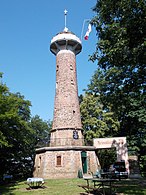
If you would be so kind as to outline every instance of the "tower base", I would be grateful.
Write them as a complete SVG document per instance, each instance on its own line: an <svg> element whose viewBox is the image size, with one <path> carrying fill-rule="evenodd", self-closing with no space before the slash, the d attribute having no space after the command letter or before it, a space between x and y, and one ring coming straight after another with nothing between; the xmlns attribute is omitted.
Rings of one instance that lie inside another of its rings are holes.
<svg viewBox="0 0 146 195"><path fill-rule="evenodd" d="M99 162L97 157L95 151L96 148L92 146L66 146L62 147L57 146L59 147L47 147L36 149L36 153L34 169L34 177L41 177L45 179L49 179L68 178L74 178L78 177L78 175L79 169L83 174L87 174L92 172L95 173L99 166Z"/></svg>

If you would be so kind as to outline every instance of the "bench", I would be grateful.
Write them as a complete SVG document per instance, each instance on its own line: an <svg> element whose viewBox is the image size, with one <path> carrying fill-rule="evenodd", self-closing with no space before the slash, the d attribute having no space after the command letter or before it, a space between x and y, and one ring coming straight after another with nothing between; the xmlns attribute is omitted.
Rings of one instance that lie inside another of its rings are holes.
<svg viewBox="0 0 146 195"><path fill-rule="evenodd" d="M26 183L27 183L30 188L35 188L42 187L44 183L44 182L43 178L28 178Z"/></svg>

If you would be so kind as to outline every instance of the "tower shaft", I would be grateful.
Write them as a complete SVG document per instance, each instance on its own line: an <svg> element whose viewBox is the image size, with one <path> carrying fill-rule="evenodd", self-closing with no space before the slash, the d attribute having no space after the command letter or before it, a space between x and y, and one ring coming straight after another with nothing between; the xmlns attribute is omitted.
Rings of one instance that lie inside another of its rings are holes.
<svg viewBox="0 0 146 195"><path fill-rule="evenodd" d="M54 114L53 125L53 129L64 129L73 128L80 129L82 128L81 121L79 104L78 97L77 81L76 76L76 61L74 52L73 52L69 50L62 50L57 54L56 59L56 94L55 99Z"/></svg>
<svg viewBox="0 0 146 195"><path fill-rule="evenodd" d="M50 48L52 52L56 55L56 91L55 96L54 111L53 124L51 132L51 139L50 146L79 146L83 145L83 141L82 128L79 103L78 94L77 80L76 63L76 56L81 50L81 44L79 39L73 34L69 32L60 33L52 39Z"/></svg>

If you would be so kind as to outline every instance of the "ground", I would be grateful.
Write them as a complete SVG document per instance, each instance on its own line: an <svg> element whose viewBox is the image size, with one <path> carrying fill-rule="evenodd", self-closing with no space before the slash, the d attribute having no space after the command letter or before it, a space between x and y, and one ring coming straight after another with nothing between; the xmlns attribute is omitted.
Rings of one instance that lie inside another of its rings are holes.
<svg viewBox="0 0 146 195"><path fill-rule="evenodd" d="M85 181L81 178L77 178L75 179L60 179L54 180L56 179L45 180L45 183L43 188L33 189L29 189L29 187L26 183L26 180L20 181L13 181L6 183L1 183L0 191L0 195L18 195L25 194L34 195L38 194L41 195L41 194L46 195L50 194L51 195L79 195L85 191L82 188L78 187L79 184L86 185L86 181ZM146 195L146 178L142 178L140 179L130 179L122 180L118 182L115 183L116 193L116 195Z"/></svg>

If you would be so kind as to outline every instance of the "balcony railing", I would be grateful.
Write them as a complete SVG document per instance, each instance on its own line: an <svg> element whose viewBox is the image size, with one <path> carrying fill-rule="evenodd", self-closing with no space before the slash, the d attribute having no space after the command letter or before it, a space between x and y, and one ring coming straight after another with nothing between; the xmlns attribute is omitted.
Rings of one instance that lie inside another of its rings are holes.
<svg viewBox="0 0 146 195"><path fill-rule="evenodd" d="M56 139L43 140L39 141L37 145L36 144L36 148L46 147L50 147L63 146L93 146L93 141L90 141L90 142L83 139L79 139L67 138L54 138Z"/></svg>

